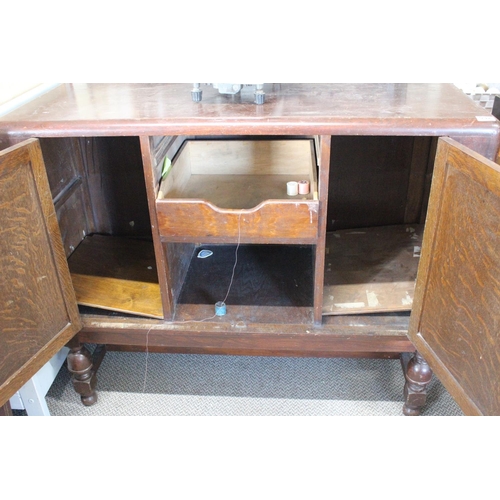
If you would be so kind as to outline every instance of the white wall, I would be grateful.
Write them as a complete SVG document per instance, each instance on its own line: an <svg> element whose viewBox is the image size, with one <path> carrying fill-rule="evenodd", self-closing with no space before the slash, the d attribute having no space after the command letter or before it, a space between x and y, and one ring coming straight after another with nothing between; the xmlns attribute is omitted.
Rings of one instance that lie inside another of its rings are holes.
<svg viewBox="0 0 500 500"><path fill-rule="evenodd" d="M0 83L0 105L5 103L16 97L17 97L25 92L30 90L42 84L40 83Z"/></svg>
<svg viewBox="0 0 500 500"><path fill-rule="evenodd" d="M0 83L0 116L7 114L22 105L38 96L43 94L59 85L58 83Z"/></svg>

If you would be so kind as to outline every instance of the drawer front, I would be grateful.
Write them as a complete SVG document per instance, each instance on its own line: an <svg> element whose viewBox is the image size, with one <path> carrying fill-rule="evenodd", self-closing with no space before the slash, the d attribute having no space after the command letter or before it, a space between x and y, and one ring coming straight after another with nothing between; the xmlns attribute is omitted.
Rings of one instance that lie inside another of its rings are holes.
<svg viewBox="0 0 500 500"><path fill-rule="evenodd" d="M216 240L222 242L285 242L314 244L318 234L318 212L319 204L318 200L295 202L276 200L267 200L251 210L228 210L220 209L208 202L201 200L157 200L156 207L158 216L159 232L163 239L169 241L182 241L205 242Z"/></svg>

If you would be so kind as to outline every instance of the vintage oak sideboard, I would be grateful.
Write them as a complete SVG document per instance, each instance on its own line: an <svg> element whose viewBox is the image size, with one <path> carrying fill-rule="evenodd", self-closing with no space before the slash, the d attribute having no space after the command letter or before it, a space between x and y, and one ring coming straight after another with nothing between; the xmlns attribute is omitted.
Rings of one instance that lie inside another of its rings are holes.
<svg viewBox="0 0 500 500"><path fill-rule="evenodd" d="M425 402L426 388L434 371L467 414L499 414L500 235L497 224L500 215L499 122L451 84L265 84L266 103L255 104L251 87L232 97L207 89L201 102L192 102L189 84L63 84L0 118L0 241L2 276L0 287L0 407L63 345L69 345L68 365L75 388L86 405L97 403L96 373L106 349L240 355L401 357L406 382L402 396L404 414L417 415ZM306 181L310 191L295 195L286 194L288 182ZM91 357L85 343L99 345Z"/></svg>

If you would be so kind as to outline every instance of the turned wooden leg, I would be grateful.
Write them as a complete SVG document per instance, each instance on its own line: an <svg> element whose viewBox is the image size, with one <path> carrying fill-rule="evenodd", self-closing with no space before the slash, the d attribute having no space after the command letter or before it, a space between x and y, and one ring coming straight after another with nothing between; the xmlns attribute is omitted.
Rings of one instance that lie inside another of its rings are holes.
<svg viewBox="0 0 500 500"><path fill-rule="evenodd" d="M92 358L88 349L82 343L71 347L67 357L67 364L69 372L72 373L72 380L75 391L81 396L82 403L86 406L90 406L97 402L97 395L95 388L97 380L93 366Z"/></svg>
<svg viewBox="0 0 500 500"><path fill-rule="evenodd" d="M406 381L404 388L404 397L403 414L409 416L419 416L421 408L425 405L427 396L427 389L432 377L432 371L426 361L417 350L413 355L410 353L405 353L401 356L401 360Z"/></svg>

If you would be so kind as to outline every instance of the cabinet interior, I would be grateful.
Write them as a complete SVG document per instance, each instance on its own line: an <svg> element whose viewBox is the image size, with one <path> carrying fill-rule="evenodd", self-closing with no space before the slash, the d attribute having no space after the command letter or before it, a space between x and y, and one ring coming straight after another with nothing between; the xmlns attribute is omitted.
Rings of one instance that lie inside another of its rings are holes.
<svg viewBox="0 0 500 500"><path fill-rule="evenodd" d="M325 258L325 275L323 299L323 315L359 314L402 311L410 311L413 301L413 295L421 249L423 230L423 225L419 224L397 225L338 230L327 234Z"/></svg>
<svg viewBox="0 0 500 500"><path fill-rule="evenodd" d="M79 305L109 311L159 318L163 317L157 269L152 240L152 235L139 140L135 137L100 137L96 138L45 138L40 140L65 250L75 291Z"/></svg>
<svg viewBox="0 0 500 500"><path fill-rule="evenodd" d="M316 303L324 316L373 313L399 313L410 310L431 180L436 139L429 137L380 137L332 136L328 185L321 190L318 168L321 143L317 137L258 137L230 138L162 136L149 138L150 165L144 162L144 148L137 137L114 137L45 139L41 142L66 253L80 305L105 311L182 321L198 321L214 315L214 303L225 298L232 315L228 320L268 322L312 323ZM155 250L144 169L152 169L150 195L159 218L165 205L184 210L181 218L171 216L179 223L179 233L159 230L160 246ZM289 198L286 193L286 181L308 179L311 187L309 195ZM193 201L213 205L215 230L199 215ZM325 254L315 258L322 244L318 210L320 202L325 210L326 225ZM160 290L168 289L172 308L165 313ZM157 272L158 251L167 264L165 273ZM256 235L245 228L254 225L257 216L263 219ZM213 254L204 260L197 257L201 250L210 250ZM318 287L318 273L323 273L325 283ZM271 200L277 205L270 205L270 213L262 209ZM302 203L302 212L293 212Z"/></svg>
<svg viewBox="0 0 500 500"><path fill-rule="evenodd" d="M405 311L411 311L435 155L436 139L429 137L334 136L331 143L330 172L328 195L327 241L325 251L325 278L323 294L323 315L360 314Z"/></svg>

